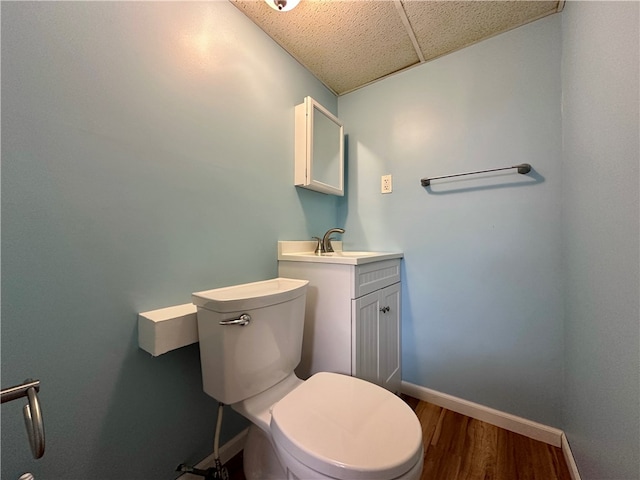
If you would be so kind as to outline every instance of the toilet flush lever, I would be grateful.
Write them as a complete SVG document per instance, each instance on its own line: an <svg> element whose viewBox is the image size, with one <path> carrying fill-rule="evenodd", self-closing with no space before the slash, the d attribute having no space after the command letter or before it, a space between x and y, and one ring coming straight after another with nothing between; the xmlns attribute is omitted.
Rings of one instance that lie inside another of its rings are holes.
<svg viewBox="0 0 640 480"><path fill-rule="evenodd" d="M249 314L244 313L237 318L219 321L219 325L225 326L228 325L236 325L245 326L249 324L251 320L251 318Z"/></svg>

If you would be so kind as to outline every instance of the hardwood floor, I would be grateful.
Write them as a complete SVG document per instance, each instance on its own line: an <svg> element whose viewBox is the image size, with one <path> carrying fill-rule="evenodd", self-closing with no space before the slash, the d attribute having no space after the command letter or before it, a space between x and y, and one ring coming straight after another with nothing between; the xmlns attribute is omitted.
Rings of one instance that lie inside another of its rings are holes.
<svg viewBox="0 0 640 480"><path fill-rule="evenodd" d="M560 448L549 445L486 423L410 397L404 397L405 401L414 409L422 425L425 459L421 480L572 480Z"/></svg>
<svg viewBox="0 0 640 480"><path fill-rule="evenodd" d="M560 448L549 445L489 424L407 396L402 397L416 413L422 426L425 455L421 480L572 480ZM242 452L226 464L230 480L246 480L242 471Z"/></svg>

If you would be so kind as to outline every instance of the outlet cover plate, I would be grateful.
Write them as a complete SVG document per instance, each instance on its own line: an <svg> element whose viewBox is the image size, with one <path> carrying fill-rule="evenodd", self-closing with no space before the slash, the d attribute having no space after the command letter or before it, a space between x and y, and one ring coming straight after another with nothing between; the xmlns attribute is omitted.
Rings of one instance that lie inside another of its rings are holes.
<svg viewBox="0 0 640 480"><path fill-rule="evenodd" d="M381 178L381 193L383 194L392 193L392 176L393 175L389 174L387 175L383 175Z"/></svg>

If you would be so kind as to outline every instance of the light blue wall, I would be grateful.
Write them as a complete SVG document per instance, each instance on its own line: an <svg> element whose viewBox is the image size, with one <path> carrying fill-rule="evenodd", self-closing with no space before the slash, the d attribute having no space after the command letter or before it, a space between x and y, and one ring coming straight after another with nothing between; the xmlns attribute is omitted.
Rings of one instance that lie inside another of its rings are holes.
<svg viewBox="0 0 640 480"><path fill-rule="evenodd" d="M23 401L2 405L2 478L13 479L26 470L43 479L169 479L180 462L196 462L211 453L217 404L202 392L198 347L193 345L154 359L137 347L137 312L188 302L193 291L277 276L276 241L314 236L336 225L336 198L293 187L293 150L294 106L309 94L336 112L337 98L228 2L191 3L121 2L2 2L2 387L14 385L29 377L40 378L48 451L39 462L31 459L20 412ZM246 423L229 411L224 424L223 442L238 432Z"/></svg>
<svg viewBox="0 0 640 480"><path fill-rule="evenodd" d="M198 461L210 453L217 404L201 391L198 348L194 345L154 359L137 348L136 312L189 301L191 291L276 276L275 241L308 237L335 225L346 226L346 247L404 250L403 357L405 380L566 429L584 479L638 479L638 45L638 3L568 3L565 11L337 98L228 3L2 3L2 387L18 383L30 376L41 378L48 447L43 460L30 460L18 401L2 406L2 478L13 479L26 469L43 478L170 478L177 463ZM293 188L293 106L310 94L345 120L349 146L348 195L341 199ZM420 187L420 177L523 162L534 165L533 175L503 174ZM246 424L231 412L225 417L224 442ZM393 173L394 193L380 195L380 174Z"/></svg>
<svg viewBox="0 0 640 480"><path fill-rule="evenodd" d="M560 225L561 151L560 16L552 16L493 38L339 98L339 111L349 138L348 205L341 204L340 215L346 219L344 240L347 247L404 251L403 304L403 380L549 424L559 426L562 385L563 319ZM419 184L422 177L513 165L527 161L536 169L532 175L504 174L446 182L434 182L427 190ZM393 174L393 194L380 195L380 175Z"/></svg>
<svg viewBox="0 0 640 480"><path fill-rule="evenodd" d="M564 391L563 423L583 480L636 480L640 478L640 350L640 313L639 302L640 284L639 165L640 161L639 2L568 2L562 15L563 37L563 209L564 267L566 271L566 385Z"/></svg>

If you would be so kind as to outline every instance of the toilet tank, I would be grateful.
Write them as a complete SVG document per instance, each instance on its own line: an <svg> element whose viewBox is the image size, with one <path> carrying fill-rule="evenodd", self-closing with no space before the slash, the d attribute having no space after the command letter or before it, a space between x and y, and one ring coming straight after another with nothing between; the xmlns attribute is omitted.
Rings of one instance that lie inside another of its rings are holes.
<svg viewBox="0 0 640 480"><path fill-rule="evenodd" d="M308 280L276 278L269 280L192 293L192 301L197 307L197 320L204 391L221 403L232 404L263 392L289 375L300 362L304 321L305 299ZM220 324L242 318L244 324L247 318L242 315L247 315L251 318L244 326L240 323L222 325Z"/></svg>

